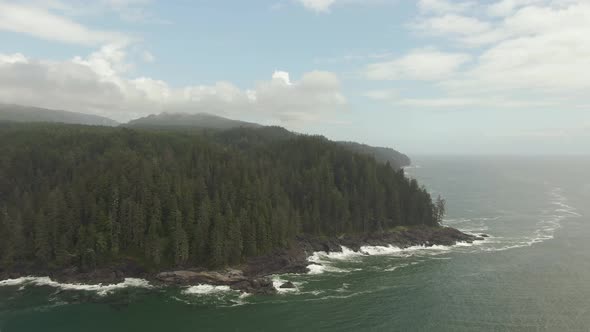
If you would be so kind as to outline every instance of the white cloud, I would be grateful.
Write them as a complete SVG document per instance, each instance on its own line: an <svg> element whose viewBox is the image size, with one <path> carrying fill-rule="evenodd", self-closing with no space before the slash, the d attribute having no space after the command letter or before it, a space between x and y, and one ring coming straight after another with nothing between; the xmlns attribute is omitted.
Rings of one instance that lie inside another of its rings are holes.
<svg viewBox="0 0 590 332"><path fill-rule="evenodd" d="M518 9L523 6L534 4L543 3L543 0L503 0L496 2L489 5L487 11L489 15L493 16L504 17L514 13L514 11Z"/></svg>
<svg viewBox="0 0 590 332"><path fill-rule="evenodd" d="M296 0L299 2L307 9L314 11L318 13L327 12L329 11L331 6L337 1L335 0Z"/></svg>
<svg viewBox="0 0 590 332"><path fill-rule="evenodd" d="M588 109L590 99L587 94L590 89L590 34L590 2L583 0L501 0L491 3L480 3L457 15L457 10L435 11L419 15L417 22L412 25L413 29L419 28L421 32L435 36L443 43L455 42L454 46L458 51L471 54L472 60L468 66L454 65L458 62L449 61L445 66L443 61L424 61L433 65L432 73L443 73L428 78L434 79L423 88L439 97L408 98L404 96L395 96L386 101L407 107L424 108L488 108L534 109L541 108L560 110L577 109ZM390 79L395 78L416 79L416 75L406 74L417 72L398 69L411 67L408 62L397 59L382 66L368 67L375 70L373 78ZM450 69L438 71L435 64Z"/></svg>
<svg viewBox="0 0 590 332"><path fill-rule="evenodd" d="M318 13L329 13L332 8L336 5L360 5L365 6L380 5L397 4L400 0L293 0L298 3L308 10ZM270 6L272 10L277 10L283 7L284 2L278 2Z"/></svg>
<svg viewBox="0 0 590 332"><path fill-rule="evenodd" d="M287 85L291 85L290 75L288 72L282 71L275 71L272 76L272 79L277 81L282 82Z"/></svg>
<svg viewBox="0 0 590 332"><path fill-rule="evenodd" d="M418 7L422 12L429 13L451 13L462 12L466 11L474 6L474 3L470 1L443 0L442 0L418 0Z"/></svg>
<svg viewBox="0 0 590 332"><path fill-rule="evenodd" d="M26 57L19 53L18 53L10 55L0 54L0 64L9 64L22 63L26 63L27 61Z"/></svg>
<svg viewBox="0 0 590 332"><path fill-rule="evenodd" d="M285 123L294 123L304 121L315 121L346 108L347 101L340 91L340 82L336 75L329 72L315 71L306 73L297 81L292 81L287 72L276 72L270 80L257 83L252 89L243 90L228 82L219 82L213 85L198 85L175 88L163 81L145 77L126 79L125 74L129 70L124 49L112 45L105 47L85 58L78 57L67 61L53 61L29 59L20 54L0 55L0 102L14 103L104 115L120 120L124 120L162 111L195 113L204 112L242 118L259 117Z"/></svg>
<svg viewBox="0 0 590 332"><path fill-rule="evenodd" d="M13 0L23 5L34 6L32 7L43 9L69 17L78 17L99 16L109 14L114 14L124 21L135 23L170 23L157 17L149 10L154 1L152 0L97 0L93 1L79 0Z"/></svg>
<svg viewBox="0 0 590 332"><path fill-rule="evenodd" d="M130 37L118 32L93 29L88 28L65 17L57 15L42 6L36 6L19 3L10 3L0 0L0 30L27 34L42 39L67 43L87 45L99 45L109 43L114 43L123 44L131 41Z"/></svg>
<svg viewBox="0 0 590 332"><path fill-rule="evenodd" d="M463 53L448 53L442 52L432 49L424 49L420 50L415 50L399 58L388 61L370 64L365 68L365 75L368 79L375 80L422 80L426 81L442 79L454 73L457 69L470 60L470 55Z"/></svg>
<svg viewBox="0 0 590 332"><path fill-rule="evenodd" d="M440 16L436 16L421 20L417 23L410 26L424 33L436 35L452 35L465 36L469 37L475 34L481 34L490 30L492 26L487 22L480 21L479 19L455 14L447 14Z"/></svg>
<svg viewBox="0 0 590 332"><path fill-rule="evenodd" d="M590 41L587 37L590 33L590 3L581 2L564 7L536 6L523 7L512 15L506 17L497 29L502 30L504 38L491 44L479 57L476 66L461 78L456 78L444 84L457 90L498 91L508 93L530 94L535 92L544 98L548 94L577 96L590 87Z"/></svg>

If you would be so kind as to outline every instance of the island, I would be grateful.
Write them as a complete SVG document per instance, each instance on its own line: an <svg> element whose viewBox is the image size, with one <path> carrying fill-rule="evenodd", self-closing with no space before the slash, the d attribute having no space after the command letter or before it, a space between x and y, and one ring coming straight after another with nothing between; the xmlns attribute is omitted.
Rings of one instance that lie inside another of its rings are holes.
<svg viewBox="0 0 590 332"><path fill-rule="evenodd" d="M161 115L119 126L85 125L40 122L34 123L0 122L0 280L30 275L47 276L59 281L74 283L117 283L128 277L144 278L156 284L185 286L198 284L227 285L233 289L256 294L270 294L277 292L268 275L309 272L308 257L317 251L336 252L345 247L357 251L364 245L405 247L414 246L450 245L482 239L441 225L445 208L443 199L433 200L428 191L415 180L407 178L401 168L409 163L408 157L394 150L347 142L333 142L324 137L297 134L278 127L269 127L211 116Z"/></svg>

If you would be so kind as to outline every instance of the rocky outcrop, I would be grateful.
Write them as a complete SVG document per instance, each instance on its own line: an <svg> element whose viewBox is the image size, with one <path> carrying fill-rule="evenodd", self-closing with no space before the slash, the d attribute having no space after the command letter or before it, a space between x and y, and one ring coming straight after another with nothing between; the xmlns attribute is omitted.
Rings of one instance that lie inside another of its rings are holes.
<svg viewBox="0 0 590 332"><path fill-rule="evenodd" d="M229 285L232 289L247 293L261 295L272 295L278 293L272 282L269 278L263 277L261 278L255 278L249 279L236 283Z"/></svg>
<svg viewBox="0 0 590 332"><path fill-rule="evenodd" d="M144 278L155 284L172 285L181 287L201 284L220 285L226 285L235 290L252 294L265 295L275 294L277 291L268 276L274 274L299 273L307 273L310 262L306 259L316 251L333 252L342 252L342 246L358 252L362 246L394 246L402 248L421 245L425 246L442 245L449 246L461 242L471 243L477 240L482 240L489 235L474 236L449 227L412 227L398 229L387 232L357 235L344 235L332 238L308 236L298 236L289 248L277 250L265 255L251 258L239 269L228 269L213 271L202 269L190 269L160 272L155 274L146 272L142 267L132 261L124 261L109 267L97 269L90 271L82 271L77 268L45 271L28 267L13 271L0 271L0 280L17 278L23 276L33 275L48 276L57 281L64 283L105 284L114 284L122 282L126 277ZM292 283L286 282L279 288L295 288Z"/></svg>
<svg viewBox="0 0 590 332"><path fill-rule="evenodd" d="M187 270L182 270L178 271L174 271L162 272L156 275L156 279L164 284L183 286L188 285L201 284L222 285L226 285L242 281L246 279L240 271L236 270L232 270L232 272L224 273L216 271L205 271L199 272Z"/></svg>
<svg viewBox="0 0 590 332"><path fill-rule="evenodd" d="M220 271L194 271L188 270L161 272L155 276L158 281L167 285L186 286L199 284L222 285L228 285L232 289L248 293L262 295L274 294L276 291L271 280L265 277L250 278L245 276L241 270L231 269Z"/></svg>
<svg viewBox="0 0 590 332"><path fill-rule="evenodd" d="M483 240L483 238L464 233L456 229L447 227L412 227L386 232L358 235L345 235L333 238L306 236L299 236L296 241L289 249L277 250L269 254L249 259L243 273L251 277L274 274L295 273L307 273L309 263L306 259L315 252L319 251L328 252L342 252L342 246L358 252L362 246L393 246L404 248L413 246L454 245L459 242L471 243L477 240Z"/></svg>
<svg viewBox="0 0 590 332"><path fill-rule="evenodd" d="M49 275L52 279L62 283L68 283L75 284L79 283L84 284L116 284L124 281L126 274L124 272L114 268L108 268L98 269L87 272L80 271L74 267L67 269L54 272Z"/></svg>
<svg viewBox="0 0 590 332"><path fill-rule="evenodd" d="M296 288L294 284L291 282L289 281L284 283L278 288L285 289L292 289Z"/></svg>

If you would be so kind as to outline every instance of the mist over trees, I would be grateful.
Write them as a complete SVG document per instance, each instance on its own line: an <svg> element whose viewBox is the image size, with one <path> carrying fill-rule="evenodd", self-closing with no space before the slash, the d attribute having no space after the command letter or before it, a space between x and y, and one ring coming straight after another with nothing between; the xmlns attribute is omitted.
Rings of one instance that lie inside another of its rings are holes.
<svg viewBox="0 0 590 332"><path fill-rule="evenodd" d="M88 114L58 110L52 110L43 108L8 104L0 103L0 121L21 122L50 122L76 124L110 126L118 126L117 122L109 118Z"/></svg>
<svg viewBox="0 0 590 332"><path fill-rule="evenodd" d="M279 128L239 128L217 133L97 127L51 124L0 124L0 269L13 269L26 264L43 268L60 268L75 265L87 270L123 259L132 259L152 268L175 266L200 266L213 268L237 264L250 257L266 253L276 248L288 247L298 234L333 236L349 233L381 232L402 225L438 225L444 211L444 200L434 204L427 191L403 175L403 171L321 137L298 135L283 139L276 139Z"/></svg>

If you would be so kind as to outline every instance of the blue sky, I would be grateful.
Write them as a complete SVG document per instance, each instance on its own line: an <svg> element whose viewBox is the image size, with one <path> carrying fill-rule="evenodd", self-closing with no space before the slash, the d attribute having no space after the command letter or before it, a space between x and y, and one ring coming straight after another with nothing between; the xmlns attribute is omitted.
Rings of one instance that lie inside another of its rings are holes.
<svg viewBox="0 0 590 332"><path fill-rule="evenodd" d="M407 153L477 154L586 154L590 145L590 55L590 2L583 0L416 0L305 0L207 1L106 0L94 1L66 0L0 0L0 102L23 104L103 115L122 121L159 112L207 112L240 119L276 124L301 132L323 134L331 138L394 147Z"/></svg>

